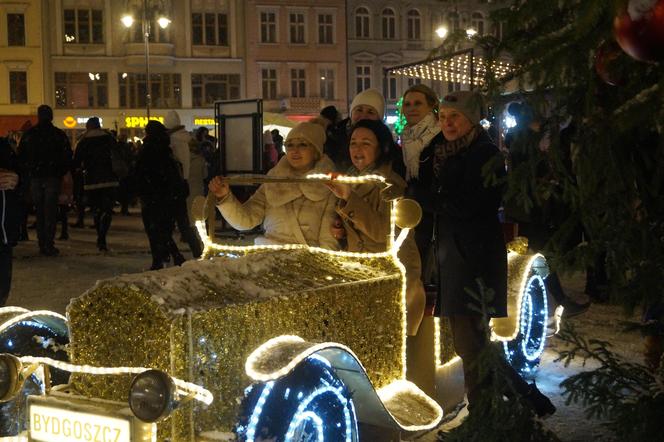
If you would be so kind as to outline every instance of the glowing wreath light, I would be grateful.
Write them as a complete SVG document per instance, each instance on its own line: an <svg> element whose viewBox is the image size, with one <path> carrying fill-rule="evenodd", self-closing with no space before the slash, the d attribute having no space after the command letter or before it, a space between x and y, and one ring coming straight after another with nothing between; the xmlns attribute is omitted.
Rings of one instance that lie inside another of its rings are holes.
<svg viewBox="0 0 664 442"><path fill-rule="evenodd" d="M259 421L263 408L268 397L274 385L274 382L269 382L265 384L265 385L257 403L254 409L250 418L248 427L247 432L247 442L254 442L255 439L256 427Z"/></svg>
<svg viewBox="0 0 664 442"><path fill-rule="evenodd" d="M65 371L72 373L79 373L97 375L139 374L149 370L148 368L138 367L98 367L87 365L78 365L43 357L39 357L23 356L18 359L25 364L44 364ZM207 405L211 404L213 400L213 396L210 391L198 385L184 381L175 377L171 377L174 383L184 394L193 396L193 398Z"/></svg>
<svg viewBox="0 0 664 442"><path fill-rule="evenodd" d="M334 395L342 406L343 410L346 436L344 442L352 442L352 430L351 414L348 405L348 400L342 393L341 388L330 386L326 386L315 390L311 393L300 403L288 428L285 438L285 442L289 442L293 440L297 426L305 419L310 418L316 423L318 440L319 442L323 442L323 422L321 418L313 412L305 410L313 400L322 395L328 393Z"/></svg>
<svg viewBox="0 0 664 442"><path fill-rule="evenodd" d="M540 313L545 321L548 315L547 295L544 280L538 275L533 275L528 282L528 289L523 308L529 313L521 316L521 330L525 328L526 332L521 343L521 348L526 359L532 362L537 360L543 352L546 340L546 327L543 323L539 324L542 330L537 347L533 352L527 347L531 337L535 306L531 289L534 283L539 284L542 292L542 297L543 305Z"/></svg>
<svg viewBox="0 0 664 442"><path fill-rule="evenodd" d="M38 310L36 311L27 311L16 316L7 321L0 325L0 333L11 327L16 324L30 319L36 316L45 316L60 319L66 322L68 320L64 316L58 313L46 310ZM8 307L11 309L17 309L19 308L13 307ZM19 310L15 310L12 312L19 312Z"/></svg>
<svg viewBox="0 0 664 442"><path fill-rule="evenodd" d="M521 307L523 300L524 294L527 288L530 272L533 265L538 259L544 259L544 255L537 253L530 256L529 260L523 268L522 277L521 281L518 287L518 292L516 305ZM513 334L506 336L501 336L496 334L492 326L491 337L491 341L497 341L508 342L514 340L517 336L519 332L519 327L514 327ZM520 307L517 311L516 324L521 324L521 311ZM510 251L508 254L508 262L520 254ZM490 326L493 321L493 319L491 319Z"/></svg>

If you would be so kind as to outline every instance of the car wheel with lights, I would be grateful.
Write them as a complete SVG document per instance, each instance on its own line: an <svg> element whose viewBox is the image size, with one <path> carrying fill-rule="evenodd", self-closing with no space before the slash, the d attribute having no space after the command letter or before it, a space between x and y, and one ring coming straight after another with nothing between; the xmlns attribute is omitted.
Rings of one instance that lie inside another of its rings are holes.
<svg viewBox="0 0 664 442"><path fill-rule="evenodd" d="M252 385L247 390L239 422L236 429L239 440L249 442L260 440L282 440L286 442L325 441L355 442L359 440L356 413L350 393L346 387L334 373L328 361L321 356L310 356L285 376L276 380Z"/></svg>
<svg viewBox="0 0 664 442"><path fill-rule="evenodd" d="M540 361L541 355L545 347L546 339L548 314L547 291L543 278L537 274L533 274L526 283L519 309L518 333L515 339L508 342L502 342L507 361L525 377L533 376Z"/></svg>

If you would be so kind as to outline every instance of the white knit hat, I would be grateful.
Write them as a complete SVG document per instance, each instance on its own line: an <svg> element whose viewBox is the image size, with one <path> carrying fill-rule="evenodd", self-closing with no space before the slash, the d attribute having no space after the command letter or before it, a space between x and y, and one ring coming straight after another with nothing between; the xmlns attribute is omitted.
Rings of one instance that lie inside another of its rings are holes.
<svg viewBox="0 0 664 442"><path fill-rule="evenodd" d="M373 89L367 89L356 95L351 104L350 109L351 113L356 106L363 105L367 105L373 107L379 114L381 121L384 117L385 99L381 93L377 90L372 88Z"/></svg>
<svg viewBox="0 0 664 442"><path fill-rule="evenodd" d="M181 126L181 122L179 114L176 111L172 110L167 113L167 114L164 121L164 126L168 129L173 129L179 126Z"/></svg>

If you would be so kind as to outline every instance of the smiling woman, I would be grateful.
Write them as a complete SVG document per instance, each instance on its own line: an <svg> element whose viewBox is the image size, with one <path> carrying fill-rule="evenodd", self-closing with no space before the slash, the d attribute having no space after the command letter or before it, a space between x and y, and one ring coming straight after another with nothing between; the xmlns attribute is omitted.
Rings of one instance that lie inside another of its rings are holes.
<svg viewBox="0 0 664 442"><path fill-rule="evenodd" d="M255 239L255 244L304 244L336 250L338 245L329 228L334 218L335 197L327 188L319 183L268 183L261 185L255 193L244 203L240 203L230 191L229 182L220 176L214 178L209 185L209 190L217 199L217 207L228 223L238 230L248 230L262 224L265 233ZM325 140L325 131L320 124L305 121L291 130L285 142L286 154L267 175L273 177L302 177L310 173L329 173L334 169L334 165L328 157L322 153Z"/></svg>

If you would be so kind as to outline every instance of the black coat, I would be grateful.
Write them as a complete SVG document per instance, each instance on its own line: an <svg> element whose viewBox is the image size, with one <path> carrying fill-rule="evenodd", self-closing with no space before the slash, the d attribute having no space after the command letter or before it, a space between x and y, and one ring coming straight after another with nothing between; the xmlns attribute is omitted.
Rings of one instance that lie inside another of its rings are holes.
<svg viewBox="0 0 664 442"><path fill-rule="evenodd" d="M74 157L74 168L83 168L84 174L84 189L91 190L95 188L114 187L118 186L118 178L113 171L112 156L111 152L115 147L116 142L111 134L100 129L93 129L86 132L83 137L79 140Z"/></svg>
<svg viewBox="0 0 664 442"><path fill-rule="evenodd" d="M0 190L0 245L15 246L19 235L20 213L19 199L16 190ZM6 169L19 173L18 161L16 156L10 145L5 138L0 138L0 169Z"/></svg>
<svg viewBox="0 0 664 442"><path fill-rule="evenodd" d="M18 148L19 158L23 167L30 177L61 177L70 170L72 156L72 152L69 141L65 133L50 123L40 123L27 131L22 137Z"/></svg>
<svg viewBox="0 0 664 442"><path fill-rule="evenodd" d="M168 137L156 137L152 139L145 138L143 147L137 158L135 173L135 179L138 195L145 204L156 204L171 207L180 199L187 199L186 184L181 174L180 167L171 150Z"/></svg>
<svg viewBox="0 0 664 442"><path fill-rule="evenodd" d="M478 278L494 292L493 299L488 305L491 317L506 317L507 279L507 254L498 215L502 197L502 187L493 185L485 188L483 170L484 165L491 162L496 176L505 176L505 168L499 150L483 130L471 145L446 160L437 177L433 175L433 160L426 164L424 175L434 186L427 202L429 209L435 213L436 243L436 253L439 276L439 294L435 314L444 316L478 314L468 306L473 304L479 308L479 304L466 290L470 290L479 295Z"/></svg>

